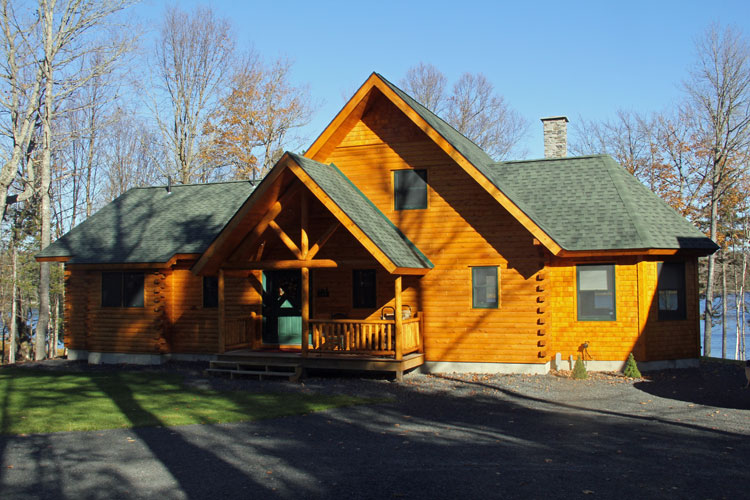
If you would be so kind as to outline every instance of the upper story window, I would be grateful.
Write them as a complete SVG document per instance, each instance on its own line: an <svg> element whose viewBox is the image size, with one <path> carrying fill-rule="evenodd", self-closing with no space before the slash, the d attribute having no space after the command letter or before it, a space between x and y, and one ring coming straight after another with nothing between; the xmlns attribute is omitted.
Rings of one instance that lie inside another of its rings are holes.
<svg viewBox="0 0 750 500"><path fill-rule="evenodd" d="M614 264L607 264L603 265L577 265L577 287L578 321L616 321L615 268Z"/></svg>
<svg viewBox="0 0 750 500"><path fill-rule="evenodd" d="M427 170L410 170L400 170L394 171L394 210L427 209Z"/></svg>
<svg viewBox="0 0 750 500"><path fill-rule="evenodd" d="M472 267L472 307L483 309L495 309L499 307L498 266L484 266L482 267Z"/></svg>
<svg viewBox="0 0 750 500"><path fill-rule="evenodd" d="M144 307L144 274L136 272L102 272L101 303L102 307Z"/></svg>
<svg viewBox="0 0 750 500"><path fill-rule="evenodd" d="M658 283L657 287L658 303L658 320L682 320L686 319L685 267L684 262L662 262L658 264Z"/></svg>
<svg viewBox="0 0 750 500"><path fill-rule="evenodd" d="M214 308L218 307L218 278L214 276L203 276L203 308Z"/></svg>

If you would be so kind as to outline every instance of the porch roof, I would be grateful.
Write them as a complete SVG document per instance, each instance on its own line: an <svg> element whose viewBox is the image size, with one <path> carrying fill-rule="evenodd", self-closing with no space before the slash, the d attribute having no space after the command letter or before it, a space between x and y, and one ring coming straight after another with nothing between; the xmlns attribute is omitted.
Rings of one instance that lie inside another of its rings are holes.
<svg viewBox="0 0 750 500"><path fill-rule="evenodd" d="M328 165L293 153L287 153L290 157L340 210L373 242L397 268L431 269L434 265L338 168L333 164Z"/></svg>

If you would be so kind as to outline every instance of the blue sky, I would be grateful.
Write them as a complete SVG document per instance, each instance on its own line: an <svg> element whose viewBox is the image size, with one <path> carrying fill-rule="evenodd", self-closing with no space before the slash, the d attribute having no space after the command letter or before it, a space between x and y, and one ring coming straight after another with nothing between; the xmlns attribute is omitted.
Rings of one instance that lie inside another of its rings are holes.
<svg viewBox="0 0 750 500"><path fill-rule="evenodd" d="M612 2L540 1L529 2L435 1L246 1L200 1L178 1L185 10L196 4L208 5L233 22L240 46L252 46L267 59L285 55L294 61L294 80L309 84L313 98L323 102L306 131L308 145L332 119L348 98L374 70L398 84L408 68L421 61L433 64L444 72L452 84L463 72L483 72L509 104L532 124L524 145L530 159L543 156L541 117L565 114L573 122L579 119L598 120L612 117L618 108L642 112L663 110L681 99L680 85L694 59L694 42L712 22L735 25L750 37L750 1L647 1ZM136 9L140 19L157 24L167 1L147 0Z"/></svg>

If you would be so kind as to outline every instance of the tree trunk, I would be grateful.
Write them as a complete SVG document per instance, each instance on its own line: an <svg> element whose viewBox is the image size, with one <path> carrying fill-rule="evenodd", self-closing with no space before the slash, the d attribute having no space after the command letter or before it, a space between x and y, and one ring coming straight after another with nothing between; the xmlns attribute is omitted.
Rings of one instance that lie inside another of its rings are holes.
<svg viewBox="0 0 750 500"><path fill-rule="evenodd" d="M14 239L11 242L12 276L11 309L10 318L11 316L10 327L10 343L8 357L8 364L14 364L16 359L17 327L18 322L17 319L18 314L17 311L17 252Z"/></svg>
<svg viewBox="0 0 750 500"><path fill-rule="evenodd" d="M42 14L43 19L45 60L43 61L45 82L44 100L42 118L42 150L39 176L41 232L40 248L44 250L51 242L51 210L50 195L51 173L52 125L53 112L54 86L52 58L53 54L53 16L52 7L44 4L45 10ZM44 350L49 327L50 311L50 262L40 262L39 309L35 343L35 360L46 359Z"/></svg>
<svg viewBox="0 0 750 500"><path fill-rule="evenodd" d="M715 253L708 256L708 264L706 286L706 299L704 313L704 346L703 353L705 357L710 357L711 353L711 347L712 321L714 312L713 305L713 294L715 267ZM716 242L717 232L718 202L718 197L712 196L711 204L710 223L710 238Z"/></svg>
<svg viewBox="0 0 750 500"><path fill-rule="evenodd" d="M722 331L722 359L726 359L727 337L727 327L726 323L727 311L727 292L726 269L726 256L725 252L722 252L722 264L721 268L722 274L722 296L721 300L722 306L722 315L721 319Z"/></svg>

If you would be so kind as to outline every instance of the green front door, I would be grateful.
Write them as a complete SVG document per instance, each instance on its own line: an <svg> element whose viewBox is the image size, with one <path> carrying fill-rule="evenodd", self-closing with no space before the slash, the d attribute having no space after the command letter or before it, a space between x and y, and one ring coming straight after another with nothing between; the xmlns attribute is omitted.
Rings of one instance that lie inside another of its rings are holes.
<svg viewBox="0 0 750 500"><path fill-rule="evenodd" d="M299 270L286 270L282 271L263 271L263 326L262 339L264 344L283 345L300 345L302 325L301 318L301 274Z"/></svg>

